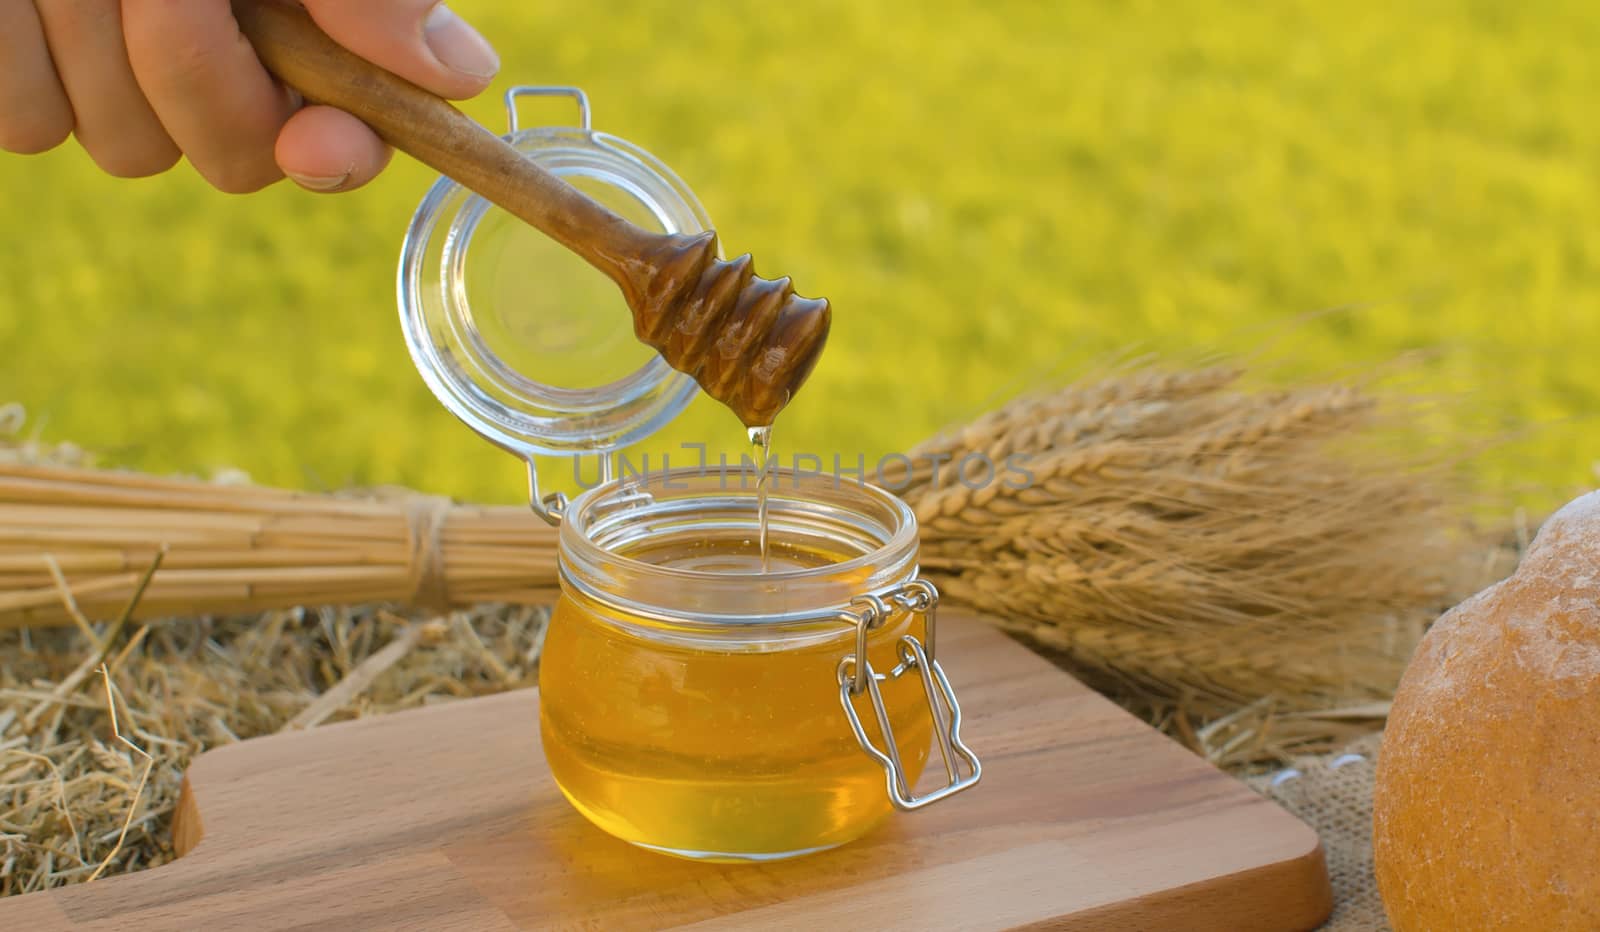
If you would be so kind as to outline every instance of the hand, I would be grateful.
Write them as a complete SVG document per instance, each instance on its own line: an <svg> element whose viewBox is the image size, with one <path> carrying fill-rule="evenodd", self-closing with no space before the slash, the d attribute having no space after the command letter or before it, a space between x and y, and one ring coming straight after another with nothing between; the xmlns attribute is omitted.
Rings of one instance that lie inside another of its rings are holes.
<svg viewBox="0 0 1600 932"><path fill-rule="evenodd" d="M118 177L138 177L164 172L182 155L215 187L230 194L256 191L287 175L309 191L350 191L375 177L388 162L391 152L368 127L349 114L325 106L308 106L266 72L236 24L226 0L0 0L0 149L29 154L52 149L72 134L101 168ZM500 67L489 43L438 0L303 0L303 5L326 33L355 53L443 97L461 99L481 93Z"/></svg>

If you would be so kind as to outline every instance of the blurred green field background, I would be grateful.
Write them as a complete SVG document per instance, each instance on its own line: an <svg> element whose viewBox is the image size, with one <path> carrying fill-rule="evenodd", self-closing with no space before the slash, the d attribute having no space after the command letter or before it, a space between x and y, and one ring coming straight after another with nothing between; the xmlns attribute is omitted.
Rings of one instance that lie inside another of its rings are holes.
<svg viewBox="0 0 1600 932"><path fill-rule="evenodd" d="M781 448L872 457L906 446L1021 389L1080 371L1131 346L1178 352L1248 351L1273 338L1280 372L1326 373L1381 364L1403 350L1433 349L1416 385L1456 400L1478 427L1513 432L1540 424L1482 467L1490 482L1584 483L1600 453L1587 417L1600 403L1600 127L1592 92L1600 85L1600 6L1590 3L862 3L846 1L586 4L461 1L456 7L498 44L503 78L467 110L490 126L504 126L498 94L512 83L577 83L592 95L598 127L652 149L694 187L730 249L836 303L832 343L810 385L779 423ZM106 461L162 471L240 467L259 481L309 487L401 483L468 498L514 500L523 492L517 465L454 422L427 392L405 355L391 285L401 234L431 174L404 159L364 192L322 199L282 185L245 199L212 193L186 168L135 183L102 177L74 146L40 157L0 156L0 399L24 402L40 435L98 448ZM659 445L698 440L737 450L737 421L703 400Z"/></svg>

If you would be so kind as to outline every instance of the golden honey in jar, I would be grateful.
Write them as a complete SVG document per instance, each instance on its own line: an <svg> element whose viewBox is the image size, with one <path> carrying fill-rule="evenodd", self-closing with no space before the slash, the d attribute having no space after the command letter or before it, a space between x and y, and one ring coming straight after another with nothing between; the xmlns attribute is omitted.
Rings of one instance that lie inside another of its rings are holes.
<svg viewBox="0 0 1600 932"><path fill-rule="evenodd" d="M568 799L598 827L635 844L691 858L741 861L780 858L833 847L862 835L893 809L884 765L864 751L841 704L841 679L851 679L859 632L846 609L862 593L897 591L916 578L915 520L902 502L871 486L779 473L770 502L769 571L761 573L754 494L725 477L665 474L645 483L603 485L574 501L561 522L561 590L541 659L541 735L551 772ZM883 676L900 665L904 637L923 637L922 614L884 602L890 609L865 638L905 782L914 785L929 755L936 720L918 675ZM874 745L886 747L869 690L849 698Z"/></svg>
<svg viewBox="0 0 1600 932"><path fill-rule="evenodd" d="M900 500L863 482L778 471L771 474L765 571L757 486L749 475L677 470L605 482L575 498L540 491L540 463L623 450L673 421L699 392L693 380L627 339L613 293L607 301L563 272L577 260L452 180L441 177L423 198L406 233L397 281L401 329L418 372L441 403L481 436L526 462L532 511L560 528L561 594L541 656L541 738L551 772L567 798L598 827L635 844L687 858L762 861L830 848L860 836L893 810L918 808L977 783L980 764L960 739L960 710L935 656L935 590L918 576L916 519ZM693 236L713 226L690 189L659 160L634 144L592 128L587 95L572 87L517 87L506 94L511 146L646 230ZM578 105L576 126L520 126L517 102L563 97ZM917 782L931 756L942 771Z"/></svg>

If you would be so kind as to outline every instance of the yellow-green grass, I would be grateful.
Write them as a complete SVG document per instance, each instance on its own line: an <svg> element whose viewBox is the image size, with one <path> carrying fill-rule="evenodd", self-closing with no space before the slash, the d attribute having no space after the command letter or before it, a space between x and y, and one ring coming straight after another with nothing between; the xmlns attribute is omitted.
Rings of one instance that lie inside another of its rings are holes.
<svg viewBox="0 0 1600 932"><path fill-rule="evenodd" d="M457 7L498 43L504 75L468 112L500 127L499 92L513 82L578 83L593 96L598 126L652 149L695 187L730 249L836 303L832 342L809 386L780 422L779 449L878 457L1050 375L1069 375L1132 345L1177 352L1250 350L1274 334L1288 374L1373 366L1406 349L1435 348L1416 384L1455 399L1479 430L1542 424L1479 469L1492 484L1585 482L1600 450L1584 417L1600 400L1600 127L1592 91L1600 85L1600 6L1587 3L944 3L770 2L584 4L460 2ZM212 193L186 168L138 182L108 179L72 146L42 157L0 157L0 400L23 401L46 436L101 448L109 461L162 471L238 466L262 482L318 487L397 482L471 498L511 500L522 492L516 464L460 427L430 397L408 360L395 318L392 275L403 228L432 175L404 159L363 193L322 199L282 186L242 199ZM738 423L703 401L655 447L703 441L737 452ZM566 119L555 102L537 114Z"/></svg>

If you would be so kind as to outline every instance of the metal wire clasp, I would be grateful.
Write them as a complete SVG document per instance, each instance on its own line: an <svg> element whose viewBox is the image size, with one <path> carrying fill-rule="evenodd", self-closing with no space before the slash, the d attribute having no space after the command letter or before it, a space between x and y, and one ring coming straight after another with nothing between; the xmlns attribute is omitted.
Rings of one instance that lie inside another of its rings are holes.
<svg viewBox="0 0 1600 932"><path fill-rule="evenodd" d="M882 597L871 594L855 598L837 617L856 628L856 650L842 658L837 669L841 705L860 747L885 769L888 794L894 806L902 811L915 810L975 785L981 777L981 763L960 737L961 711L953 690L935 658L935 614L939 593L931 583L917 578ZM878 682L898 678L915 670L920 676L946 775L946 785L920 796L914 795L897 744ZM884 625L895 611L888 603L893 602L900 609L921 615L924 622L924 642L907 633L896 644L899 663L887 675L875 672L867 659L867 633ZM881 749L875 745L864 727L852 699L864 693L868 696L885 746Z"/></svg>

